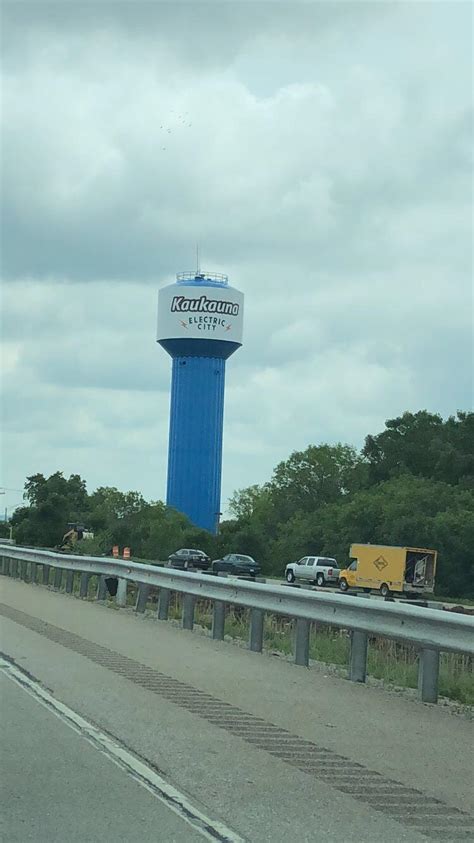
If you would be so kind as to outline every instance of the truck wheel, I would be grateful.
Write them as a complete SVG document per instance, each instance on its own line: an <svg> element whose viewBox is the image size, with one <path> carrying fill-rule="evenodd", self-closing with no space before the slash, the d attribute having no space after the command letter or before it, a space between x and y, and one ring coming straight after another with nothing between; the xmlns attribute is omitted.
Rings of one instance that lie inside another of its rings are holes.
<svg viewBox="0 0 474 843"><path fill-rule="evenodd" d="M286 574L286 579L288 583L293 583L295 580L295 576L293 571L291 570L289 570Z"/></svg>
<svg viewBox="0 0 474 843"><path fill-rule="evenodd" d="M325 583L325 579L323 574L319 572L316 578L316 584L321 587L324 586Z"/></svg>
<svg viewBox="0 0 474 843"><path fill-rule="evenodd" d="M348 586L347 582L343 577L339 582L339 587L341 591L345 592L348 590Z"/></svg>
<svg viewBox="0 0 474 843"><path fill-rule="evenodd" d="M383 583L380 587L380 593L383 598L388 597L390 594L390 590L387 584Z"/></svg>

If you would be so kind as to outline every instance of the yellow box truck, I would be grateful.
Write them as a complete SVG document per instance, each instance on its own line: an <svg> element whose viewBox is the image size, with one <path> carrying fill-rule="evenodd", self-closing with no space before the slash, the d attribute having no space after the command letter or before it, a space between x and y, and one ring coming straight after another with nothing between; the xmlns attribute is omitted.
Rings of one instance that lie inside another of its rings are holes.
<svg viewBox="0 0 474 843"><path fill-rule="evenodd" d="M419 596L433 592L436 572L437 551L428 549L365 544L353 544L350 550L351 564L340 572L339 585L342 592L354 587L368 592L376 590L385 597L393 593L404 593L408 596Z"/></svg>

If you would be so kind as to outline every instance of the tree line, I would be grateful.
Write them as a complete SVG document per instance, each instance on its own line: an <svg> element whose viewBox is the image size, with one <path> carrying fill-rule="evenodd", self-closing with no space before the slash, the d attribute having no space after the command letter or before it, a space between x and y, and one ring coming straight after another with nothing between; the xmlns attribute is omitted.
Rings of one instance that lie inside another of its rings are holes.
<svg viewBox="0 0 474 843"><path fill-rule="evenodd" d="M25 484L25 505L16 510L11 520L16 543L44 547L58 546L69 522L80 522L92 530L95 536L80 543L81 551L93 554L109 553L113 545L130 546L134 557L161 561L180 546L199 547L215 559L228 552L248 553L261 563L266 574L281 575L286 563L307 554L334 556L343 567L353 542L434 548L440 551L436 591L445 596L474 597L474 412L460 412L446 420L425 410L388 420L382 433L367 436L360 452L346 443L310 445L304 450L295 452L276 466L268 482L235 491L229 502L230 518L222 523L217 537L193 526L185 516L159 502L147 502L139 492L124 493L110 487L101 487L89 494L79 474L66 478L59 471L47 478L40 474L29 476Z"/></svg>

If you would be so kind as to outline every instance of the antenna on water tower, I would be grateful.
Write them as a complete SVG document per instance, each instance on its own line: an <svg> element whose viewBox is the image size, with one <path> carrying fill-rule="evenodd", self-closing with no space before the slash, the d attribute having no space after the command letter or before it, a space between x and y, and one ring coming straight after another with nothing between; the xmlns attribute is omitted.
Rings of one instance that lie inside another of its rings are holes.
<svg viewBox="0 0 474 843"><path fill-rule="evenodd" d="M199 245L200 244L196 243L196 276L199 276L200 274L199 252Z"/></svg>

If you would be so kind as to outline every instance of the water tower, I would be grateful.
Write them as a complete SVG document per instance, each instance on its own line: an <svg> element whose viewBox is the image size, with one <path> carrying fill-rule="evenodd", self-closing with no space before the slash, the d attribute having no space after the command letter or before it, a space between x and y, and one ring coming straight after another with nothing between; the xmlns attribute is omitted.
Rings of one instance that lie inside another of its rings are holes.
<svg viewBox="0 0 474 843"><path fill-rule="evenodd" d="M160 290L158 305L158 333L157 340L172 358L172 370L167 489L167 504L188 516L193 523L213 533L217 532L220 510L225 371L226 361L242 344L243 315L243 294L229 285L227 275L203 273L198 269L194 272L178 273L176 282Z"/></svg>

